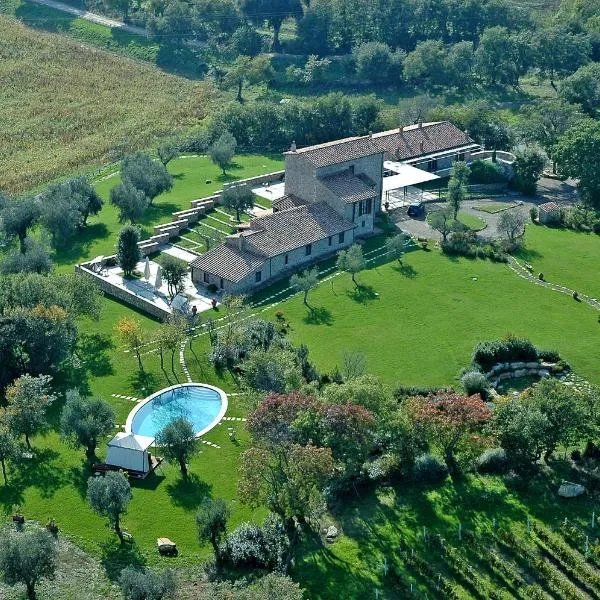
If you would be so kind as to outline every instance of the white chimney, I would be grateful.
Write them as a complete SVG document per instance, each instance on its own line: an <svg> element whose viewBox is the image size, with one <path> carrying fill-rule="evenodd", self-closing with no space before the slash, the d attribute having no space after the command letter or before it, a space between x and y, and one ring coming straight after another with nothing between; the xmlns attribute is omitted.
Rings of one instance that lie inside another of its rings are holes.
<svg viewBox="0 0 600 600"><path fill-rule="evenodd" d="M465 141L467 141L468 142L470 138L468 130L465 130L464 135Z"/></svg>
<svg viewBox="0 0 600 600"><path fill-rule="evenodd" d="M422 129L423 127L423 120L421 119L419 119L418 126L419 129Z"/></svg>
<svg viewBox="0 0 600 600"><path fill-rule="evenodd" d="M238 236L238 247L240 251L244 250L245 242L243 233L239 233Z"/></svg>
<svg viewBox="0 0 600 600"><path fill-rule="evenodd" d="M297 150L297 146L295 141L296 140L292 141L290 148L290 152L296 152Z"/></svg>
<svg viewBox="0 0 600 600"><path fill-rule="evenodd" d="M420 152L423 153L424 151L424 141L421 141L420 144Z"/></svg>

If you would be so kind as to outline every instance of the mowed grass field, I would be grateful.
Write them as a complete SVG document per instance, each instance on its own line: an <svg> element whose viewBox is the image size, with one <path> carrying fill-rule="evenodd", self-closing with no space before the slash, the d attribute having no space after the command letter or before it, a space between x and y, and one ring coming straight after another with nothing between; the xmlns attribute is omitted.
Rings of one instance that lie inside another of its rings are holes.
<svg viewBox="0 0 600 600"><path fill-rule="evenodd" d="M23 191L85 166L109 161L115 147L144 148L156 144L157 137L169 135L198 121L194 113L195 84L183 78L167 74L151 66L83 45L66 37L31 29L10 18L0 16L0 154L0 190L11 193Z"/></svg>
<svg viewBox="0 0 600 600"><path fill-rule="evenodd" d="M438 250L428 251L416 250L406 255L404 270L392 262L371 266L356 276L363 289L356 290L348 276L339 276L311 291L308 301L314 310L306 309L299 294L270 310L273 319L276 311L282 311L291 325L291 339L296 343L306 343L313 359L320 370L331 371L336 365L342 368L344 352L356 351L365 354L368 372L377 375L388 383L427 386L443 386L455 384L458 371L469 364L473 347L480 340L501 338L508 334L529 338L540 347L557 349L576 371L600 385L597 349L600 343L600 326L597 312L586 304L575 302L570 296L554 292L520 279L505 265L482 260L452 259L440 254ZM600 260L600 238L596 238L595 260Z"/></svg>

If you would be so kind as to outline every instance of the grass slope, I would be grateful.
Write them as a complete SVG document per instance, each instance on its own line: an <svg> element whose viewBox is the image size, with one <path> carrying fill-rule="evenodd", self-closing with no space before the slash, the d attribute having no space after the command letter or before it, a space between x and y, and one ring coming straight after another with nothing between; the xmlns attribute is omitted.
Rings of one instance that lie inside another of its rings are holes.
<svg viewBox="0 0 600 600"><path fill-rule="evenodd" d="M11 19L0 16L0 80L4 83L0 88L0 188L6 192L22 191L81 167L109 160L112 149L123 144L133 148L147 147L158 137L196 122L193 109L195 85L185 79L163 73L151 66L121 58L113 54L91 49L63 36L32 30Z"/></svg>
<svg viewBox="0 0 600 600"><path fill-rule="evenodd" d="M406 256L406 267L401 271L394 262L372 267L356 277L364 288L356 291L347 275L334 278L333 284L323 284L311 292L309 301L314 310L311 315L298 295L269 311L281 310L292 325L291 336L296 343L306 343L317 366L324 371L342 364L343 351L359 351L367 357L367 370L391 384L400 382L413 385L440 386L454 383L458 371L469 363L473 347L479 340L500 338L509 333L529 338L538 346L558 349L577 371L599 384L596 352L600 339L597 312L565 295L555 293L520 279L504 265L480 260L451 259L433 251L415 251Z"/></svg>

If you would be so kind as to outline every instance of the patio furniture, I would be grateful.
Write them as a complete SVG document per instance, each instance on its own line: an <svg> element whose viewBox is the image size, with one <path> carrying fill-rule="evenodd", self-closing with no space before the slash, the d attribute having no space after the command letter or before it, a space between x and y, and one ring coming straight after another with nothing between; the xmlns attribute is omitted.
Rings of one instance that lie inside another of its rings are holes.
<svg viewBox="0 0 600 600"><path fill-rule="evenodd" d="M167 556L176 556L178 553L176 543L169 539L170 538L162 537L157 539L157 546L159 554Z"/></svg>

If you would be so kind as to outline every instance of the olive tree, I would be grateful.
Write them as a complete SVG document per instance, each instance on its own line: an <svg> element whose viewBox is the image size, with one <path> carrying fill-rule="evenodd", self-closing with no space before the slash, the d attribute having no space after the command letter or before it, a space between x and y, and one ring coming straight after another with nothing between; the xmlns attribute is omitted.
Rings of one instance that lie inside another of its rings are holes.
<svg viewBox="0 0 600 600"><path fill-rule="evenodd" d="M115 425L115 413L111 405L100 398L82 398L77 390L69 390L66 395L66 402L61 415L61 433L64 439L75 448L84 447L88 461L94 460L98 440L114 431Z"/></svg>
<svg viewBox="0 0 600 600"><path fill-rule="evenodd" d="M53 579L58 565L57 546L55 541L47 531L40 529L22 532L10 531L5 529L0 536L0 571L3 580L7 585L25 584L27 599L36 600L36 585L42 579Z"/></svg>
<svg viewBox="0 0 600 600"><path fill-rule="evenodd" d="M206 499L196 517L199 538L200 542L210 542L213 548L215 559L218 563L220 560L220 550L219 545L227 529L227 522L231 514L230 508L222 498L213 499Z"/></svg>
<svg viewBox="0 0 600 600"><path fill-rule="evenodd" d="M189 420L184 417L178 417L170 422L160 431L156 437L156 442L162 449L167 460L178 463L183 477L187 480L188 474L188 470L187 463L193 455L197 453L199 449L199 444L194 431L193 425Z"/></svg>
<svg viewBox="0 0 600 600"><path fill-rule="evenodd" d="M502 212L498 220L497 229L498 233L505 236L511 243L515 243L519 235L523 232L526 221L525 217L521 212L513 210L507 210Z"/></svg>
<svg viewBox="0 0 600 600"><path fill-rule="evenodd" d="M150 569L144 568L139 569L131 565L124 568L121 572L119 579L119 585L126 600L161 600L165 598L173 597L176 589L176 583L174 574L172 570L168 569L162 572L157 572Z"/></svg>
<svg viewBox="0 0 600 600"><path fill-rule="evenodd" d="M226 173L226 169L230 164L236 150L237 142L233 135L229 132L225 131L221 135L211 146L209 149L209 155L212 162L220 167L224 176Z"/></svg>
<svg viewBox="0 0 600 600"><path fill-rule="evenodd" d="M293 274L290 279L290 283L291 287L298 291L303 292L304 295L303 302L306 306L310 308L308 301L308 295L311 289L317 286L319 281L318 276L319 272L317 267L299 273Z"/></svg>
<svg viewBox="0 0 600 600"><path fill-rule="evenodd" d="M366 263L362 248L359 244L354 244L349 249L340 251L337 260L336 265L339 270L347 272L351 274L352 281L356 287L360 287L356 280L356 274L365 269Z"/></svg>
<svg viewBox="0 0 600 600"><path fill-rule="evenodd" d="M18 453L18 446L16 438L9 428L4 425L0 425L0 462L5 486L8 482L6 470L6 462L15 458Z"/></svg>
<svg viewBox="0 0 600 600"><path fill-rule="evenodd" d="M126 476L121 472L112 471L107 473L102 477L97 477L93 476L88 479L87 499L93 510L99 515L107 518L122 544L124 541L124 536L120 525L121 517L126 513L128 505L132 497L131 488Z"/></svg>

